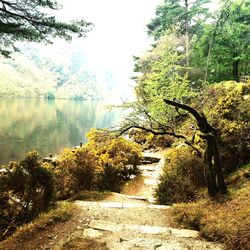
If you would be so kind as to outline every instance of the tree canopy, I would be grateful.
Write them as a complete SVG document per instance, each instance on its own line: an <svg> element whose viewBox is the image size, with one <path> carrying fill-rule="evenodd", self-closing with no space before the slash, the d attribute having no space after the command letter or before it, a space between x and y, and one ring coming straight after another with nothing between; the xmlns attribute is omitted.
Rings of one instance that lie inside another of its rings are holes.
<svg viewBox="0 0 250 250"><path fill-rule="evenodd" d="M167 30L173 31L177 31L178 34L184 35L187 28L189 34L193 34L198 30L202 23L207 17L209 15L208 8L204 5L211 1L207 0L198 0L194 1L184 0L186 1L178 0L179 1L173 0L165 0L163 4L158 6L156 10L156 17L152 19L148 25L147 24L148 30L148 34L154 36L156 39L166 34Z"/></svg>
<svg viewBox="0 0 250 250"><path fill-rule="evenodd" d="M66 22L58 21L55 16L48 12L59 10L63 7L54 0L26 0L22 1L16 0L0 0L0 54L9 58L11 52L18 50L14 44L18 41L39 42L52 43L52 38L58 37L63 39L70 40L73 34L77 34L79 36L84 36L91 24L83 20L81 20Z"/></svg>

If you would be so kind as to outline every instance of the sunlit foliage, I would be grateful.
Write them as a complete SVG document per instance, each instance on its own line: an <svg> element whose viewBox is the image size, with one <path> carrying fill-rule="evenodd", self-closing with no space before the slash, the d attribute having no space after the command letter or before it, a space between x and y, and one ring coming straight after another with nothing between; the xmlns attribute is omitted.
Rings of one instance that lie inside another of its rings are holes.
<svg viewBox="0 0 250 250"><path fill-rule="evenodd" d="M62 198L67 197L82 190L87 190L102 189L119 191L120 188L124 180L128 178L133 174L138 174L137 166L139 162L140 152L140 147L136 144L121 137L117 137L112 133L106 130L99 130L93 129L88 133L89 142L83 147L72 151L68 149L60 156L55 170L56 174L58 196Z"/></svg>
<svg viewBox="0 0 250 250"><path fill-rule="evenodd" d="M250 108L250 84L246 84L233 82L224 82L212 86L210 86L205 95L205 100L203 107L205 111L206 111L211 122L218 131L220 138L220 148L222 159L222 163L226 171L230 172L240 165L245 164L250 161Z"/></svg>

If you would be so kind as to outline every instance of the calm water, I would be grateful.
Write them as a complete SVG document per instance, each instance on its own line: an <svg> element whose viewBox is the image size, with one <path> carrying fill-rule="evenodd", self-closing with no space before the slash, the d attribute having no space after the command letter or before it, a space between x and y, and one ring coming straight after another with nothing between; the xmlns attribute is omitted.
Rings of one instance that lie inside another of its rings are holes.
<svg viewBox="0 0 250 250"><path fill-rule="evenodd" d="M46 156L50 153L56 154L61 152L63 148L78 145L80 141L86 142L85 134L92 128L103 128L117 125L120 119L119 111L115 110L110 112L104 108L103 102L63 100L49 100L0 98L0 164L5 164L10 161L22 159L29 150L36 149L41 155Z"/></svg>

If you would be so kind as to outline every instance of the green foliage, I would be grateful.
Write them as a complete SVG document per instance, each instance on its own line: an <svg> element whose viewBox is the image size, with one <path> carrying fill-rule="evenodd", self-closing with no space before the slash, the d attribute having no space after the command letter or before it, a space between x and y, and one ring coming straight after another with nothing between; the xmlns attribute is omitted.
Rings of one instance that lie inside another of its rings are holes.
<svg viewBox="0 0 250 250"><path fill-rule="evenodd" d="M249 64L249 55L250 51L249 46L249 0L240 0L238 1L230 0L222 2L218 11L209 11L207 3L212 2L207 0L185 1L179 1L165 0L163 4L157 7L156 12L156 16L148 25L148 33L158 40L167 34L175 32L180 38L186 39L180 44L179 48L186 52L186 59L191 62L186 64L190 66L189 71L189 78L192 82L197 83L201 80L210 81L210 82L226 80L234 80L239 81L240 75L248 75L250 71Z"/></svg>
<svg viewBox="0 0 250 250"><path fill-rule="evenodd" d="M26 158L19 163L11 162L0 175L0 201L1 211L0 216L1 220L0 227L1 229L11 225L7 231L9 230L24 219L30 219L49 207L53 199L54 189L54 178L50 166L43 165L36 151L31 151L26 157ZM4 230L1 236L4 236Z"/></svg>
<svg viewBox="0 0 250 250"><path fill-rule="evenodd" d="M67 40L71 40L72 34L76 34L79 36L84 36L90 24L82 20L67 22L56 21L55 16L47 14L49 10L59 10L61 6L55 0L44 0L38 1L34 0L22 1L11 1L7 0L5 1L0 1L0 11L1 15L0 26L1 43L0 50L1 55L8 57L13 50L17 50L14 44L18 41L39 42L52 43L51 39L56 37L63 38Z"/></svg>
<svg viewBox="0 0 250 250"><path fill-rule="evenodd" d="M170 204L178 202L186 202L190 201L194 199L198 187L201 187L205 185L205 182L203 172L203 164L202 160L198 157L186 146L174 148L168 150L165 156L166 160L166 164L163 170L160 181L161 181L156 190L156 196L159 203L164 204Z"/></svg>
<svg viewBox="0 0 250 250"><path fill-rule="evenodd" d="M191 60L192 66L202 71L204 75L199 79L203 79L211 81L234 80L239 81L239 75L248 75L250 71L249 64L249 55L250 51L249 44L249 9L249 0L243 0L241 1L225 1L216 17L214 17L214 21L204 25L204 31L201 38L197 42L191 55Z"/></svg>
<svg viewBox="0 0 250 250"><path fill-rule="evenodd" d="M169 99L175 99L183 100L192 96L194 93L191 89L185 73L185 69L180 65L184 57L178 52L177 47L179 46L180 40L174 35L170 35L163 38L155 48L140 58L137 58L135 71L139 73L137 77L135 77L137 84L136 88L137 100L136 104L129 106L134 109L129 118L132 121L142 121L142 126L149 126L150 123L154 127L160 126L163 124L169 124L174 122L172 118L175 111L172 107L166 106L163 100L164 98ZM143 115L143 119L139 117Z"/></svg>
<svg viewBox="0 0 250 250"><path fill-rule="evenodd" d="M163 4L158 6L156 10L156 17L147 25L148 29L148 34L153 36L157 39L165 35L167 30L172 32L177 30L178 34L185 34L186 19L190 26L189 29L190 34L195 32L198 33L202 22L206 19L209 14L208 8L204 5L211 1L207 0L186 1L188 6L183 5L183 1L169 0L165 0Z"/></svg>
<svg viewBox="0 0 250 250"><path fill-rule="evenodd" d="M45 99L53 99L51 100L55 99L55 95L50 91L48 91L44 96Z"/></svg>
<svg viewBox="0 0 250 250"><path fill-rule="evenodd" d="M61 56L57 55L61 53L60 49L54 52L54 55L46 55L40 47L40 50L35 47L27 47L22 49L22 53L14 54L12 59L0 58L0 69L1 73L0 78L0 96L9 97L31 97L52 99L57 98L81 99L81 100L93 98L98 98L102 95L101 90L103 88L108 91L103 85L99 86L95 75L98 73L87 71L81 63L76 71L74 68L75 60L71 51L69 51ZM79 51L78 57L85 57Z"/></svg>

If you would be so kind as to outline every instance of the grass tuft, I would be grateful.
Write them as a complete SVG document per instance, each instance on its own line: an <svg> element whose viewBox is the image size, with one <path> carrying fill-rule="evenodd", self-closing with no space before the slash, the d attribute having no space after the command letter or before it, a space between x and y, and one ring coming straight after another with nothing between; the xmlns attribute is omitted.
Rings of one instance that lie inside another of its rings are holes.
<svg viewBox="0 0 250 250"><path fill-rule="evenodd" d="M75 238L71 238L66 242L64 243L62 247L60 247L60 250L70 250L68 249L74 250L83 249L100 250L108 250L106 243L101 243L92 239L84 239L80 237L73 237Z"/></svg>

